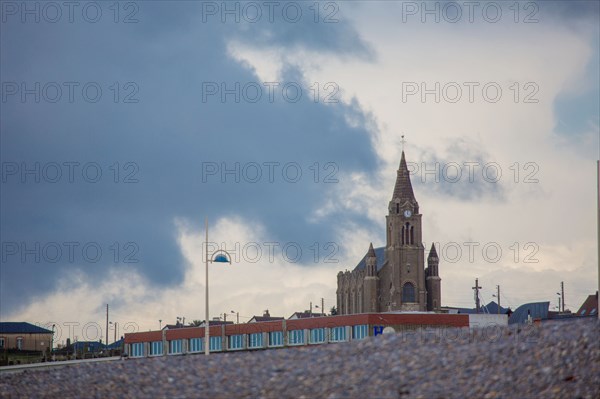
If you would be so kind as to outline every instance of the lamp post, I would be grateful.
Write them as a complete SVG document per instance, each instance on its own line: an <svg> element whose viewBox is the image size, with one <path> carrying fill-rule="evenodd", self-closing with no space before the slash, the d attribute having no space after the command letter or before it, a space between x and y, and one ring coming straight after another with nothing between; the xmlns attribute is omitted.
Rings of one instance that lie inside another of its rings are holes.
<svg viewBox="0 0 600 399"><path fill-rule="evenodd" d="M109 324L114 326L114 343L116 343L116 339L118 326L118 322L114 322L110 321ZM107 337L107 346L108 344L108 335Z"/></svg>
<svg viewBox="0 0 600 399"><path fill-rule="evenodd" d="M231 264L231 257L227 251L223 250L217 250L209 256L208 251L208 219L205 218L205 268L206 274L205 278L206 282L205 293L205 355L209 356L209 350L210 336L209 329L210 325L209 314L209 283L208 262L227 263Z"/></svg>

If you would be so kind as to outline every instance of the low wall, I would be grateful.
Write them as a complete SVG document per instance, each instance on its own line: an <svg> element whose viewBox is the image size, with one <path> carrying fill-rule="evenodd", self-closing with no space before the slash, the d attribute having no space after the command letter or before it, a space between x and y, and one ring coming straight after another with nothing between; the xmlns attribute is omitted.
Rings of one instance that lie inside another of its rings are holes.
<svg viewBox="0 0 600 399"><path fill-rule="evenodd" d="M504 314L469 314L469 328L479 328L491 326L508 326L508 316Z"/></svg>

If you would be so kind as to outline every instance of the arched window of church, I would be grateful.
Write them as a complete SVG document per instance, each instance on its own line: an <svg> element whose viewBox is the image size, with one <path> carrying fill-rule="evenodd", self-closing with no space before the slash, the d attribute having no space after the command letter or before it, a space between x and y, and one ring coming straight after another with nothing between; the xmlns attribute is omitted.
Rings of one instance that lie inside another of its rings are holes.
<svg viewBox="0 0 600 399"><path fill-rule="evenodd" d="M402 245L406 244L405 243L405 228L403 225L402 230Z"/></svg>
<svg viewBox="0 0 600 399"><path fill-rule="evenodd" d="M414 245L414 226L411 226L410 229L410 244L413 245Z"/></svg>
<svg viewBox="0 0 600 399"><path fill-rule="evenodd" d="M413 284L408 282L403 285L402 292L402 300L404 303L409 302L415 302L415 288Z"/></svg>
<svg viewBox="0 0 600 399"><path fill-rule="evenodd" d="M409 238L409 234L410 226L408 222L405 224L405 228L403 230L405 234L405 236L404 240L406 244L408 244L410 243Z"/></svg>
<svg viewBox="0 0 600 399"><path fill-rule="evenodd" d="M396 213L399 214L400 212L399 207L399 203L396 203Z"/></svg>

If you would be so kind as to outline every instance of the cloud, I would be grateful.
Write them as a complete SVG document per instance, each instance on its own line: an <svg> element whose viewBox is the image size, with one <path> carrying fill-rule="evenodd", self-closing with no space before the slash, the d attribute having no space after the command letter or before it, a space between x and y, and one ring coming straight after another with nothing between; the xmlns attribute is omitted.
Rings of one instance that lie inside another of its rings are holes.
<svg viewBox="0 0 600 399"><path fill-rule="evenodd" d="M17 19L3 25L3 79L31 89L40 84L40 102L30 93L22 103L18 94L2 105L2 159L5 165L18 168L2 182L2 239L9 247L2 264L1 314L14 314L44 293L50 293L65 275L80 272L101 282L109 269L136 270L153 286L166 289L182 283L187 263L178 250L172 219L179 216L198 223L207 215L214 217L239 214L264 224L280 240L308 243L335 241L333 224L313 224L307 218L333 184L322 182L333 171L334 177L372 169L376 161L369 143L369 133L359 118L349 125L347 114L361 111L341 104L313 103L304 73L296 68L284 68L275 101L270 102L265 84L227 52L229 41L240 40L240 24L222 24L218 19L203 23L200 5L142 4L137 24L116 24L106 19L95 25L85 23L23 24ZM363 54L349 48L346 39L357 35L347 23L333 24L327 43L297 35L299 30L278 22L259 29L270 29L273 45L289 43L309 49L326 47L328 54L342 53L349 58ZM260 102L252 102L240 94L207 96L207 84L226 90L253 84L266 90ZM303 91L298 101L284 97L282 87L289 83ZM82 89L89 86L102 90L102 97L96 102L89 101ZM46 90L56 90L56 85L64 91L60 101L47 101ZM81 251L90 247L103 253L98 259ZM64 253L59 257L43 252L56 249L55 242ZM68 82L74 82L74 101L69 101ZM208 167L217 166L216 174L207 174ZM75 247L75 257L69 259L68 250ZM24 255L30 249L38 254ZM20 45L29 41L37 46Z"/></svg>
<svg viewBox="0 0 600 399"><path fill-rule="evenodd" d="M81 339L97 339L98 329L105 330L105 303L109 303L110 320L119 323L122 331L157 329L159 318L163 325L175 322L177 317L184 317L188 320L204 320L205 270L204 256L205 231L197 229L187 220L181 218L173 221L176 227L178 248L186 262L181 283L170 287L165 287L148 280L141 270L111 268L100 282L85 272L66 275L52 291L10 316L48 326L56 324L61 334L56 341L65 340L71 327L71 338L76 335ZM283 249L287 243L276 241L266 227L238 216L216 219L209 228L210 251L214 243L232 252L232 265L215 263L209 264L210 298L211 318L234 310L240 314L240 321L244 322L254 315L261 315L263 310L268 309L272 315L289 317L292 312L308 309L310 301L319 306L323 297L328 311L335 303L335 275L346 260L338 253L321 252L319 262L314 261L315 252L308 248L302 248L307 254L298 261L289 262ZM255 244L263 251L261 257L256 258ZM295 257L293 251L289 251L289 257ZM329 262L322 261L328 256Z"/></svg>
<svg viewBox="0 0 600 399"><path fill-rule="evenodd" d="M204 23L201 3L141 3L138 24L116 24L107 18L100 23L21 24L18 19L2 24L2 82L25 82L28 88L53 82L78 82L73 103L64 90L62 100L55 103L28 94L24 103L18 95L3 103L1 115L3 172L17 168L2 181L1 200L3 259L0 269L0 318L39 320L51 316L102 319L102 303L115 302L115 312L154 328L158 317L202 316L202 276L195 247L200 240L204 217L219 221L214 237L293 242L304 248L336 242L341 262L332 269L311 262L250 265L243 279L227 274L239 294L221 298L228 286L217 286L215 308L258 313L264 306L287 314L322 296L333 305L336 270L354 268L370 242L383 244L383 224L399 160L403 133L409 163L496 162L503 176L495 186L478 173L476 183L413 181L423 216L425 242L499 242L507 255L513 242L538 244L540 264L476 265L466 261L441 263L444 304L460 303L469 297L473 277L480 276L492 287L495 278L516 303L552 295L559 278L572 286L574 303L594 289L585 277L595 273L593 245L595 193L593 160L597 159L598 118L593 106L597 89L597 24L590 9L569 8L566 18L543 2L538 24L513 23L509 17L498 23L421 23L418 16L402 24L402 4L386 2L380 6L340 3L339 23L225 23L217 16ZM81 90L90 81L102 87L102 99L96 103L86 100ZM282 87L291 81L302 88L303 95L297 103L283 97ZM513 280L521 272L540 291L534 296ZM481 91L486 84L503 89L500 101L492 102ZM280 80L275 101L269 101L267 81ZM263 90L260 101L252 102L243 88ZM448 101L451 89L463 90L458 102ZM477 82L474 101L469 101L468 82ZM54 184L51 180L57 164L63 176ZM63 250L59 261L51 262L57 248ZM101 170L101 180L92 183L95 171ZM333 92L338 103L324 101ZM102 255L96 261L93 250L99 247ZM300 167L300 181L292 177ZM69 165L76 169L71 182ZM219 92L207 95L207 86Z"/></svg>

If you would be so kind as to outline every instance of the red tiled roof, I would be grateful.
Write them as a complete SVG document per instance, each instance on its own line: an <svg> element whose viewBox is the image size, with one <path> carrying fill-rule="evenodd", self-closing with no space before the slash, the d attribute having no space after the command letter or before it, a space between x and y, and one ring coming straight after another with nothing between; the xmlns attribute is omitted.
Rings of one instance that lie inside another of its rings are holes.
<svg viewBox="0 0 600 399"><path fill-rule="evenodd" d="M595 294L589 295L577 312L577 315L580 316L597 315L598 309L598 292Z"/></svg>

